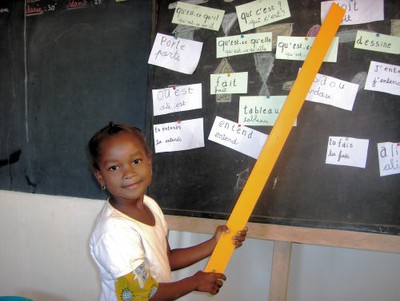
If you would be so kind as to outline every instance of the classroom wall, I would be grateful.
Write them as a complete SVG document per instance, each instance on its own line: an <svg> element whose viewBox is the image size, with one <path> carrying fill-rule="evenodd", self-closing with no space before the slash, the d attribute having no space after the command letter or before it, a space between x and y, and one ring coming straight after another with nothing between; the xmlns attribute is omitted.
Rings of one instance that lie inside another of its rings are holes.
<svg viewBox="0 0 400 301"><path fill-rule="evenodd" d="M33 194L0 190L0 295L24 295L38 301L56 301L97 300L99 289L97 273L88 253L87 242L95 216L103 205L103 201L87 199ZM347 300L356 301L400 301L400 291L398 287L400 276L400 254L364 251L338 248L293 244L287 301ZM270 275L272 260L273 242L248 238L245 246L235 252L226 271L228 279L220 293L212 298L203 294L193 293L180 300L188 301L213 300L217 301L228 300L248 300L257 301L268 300ZM170 231L170 242L172 247L183 247L205 240L211 235L184 232ZM204 267L206 260L191 268L173 274L176 279L187 276Z"/></svg>

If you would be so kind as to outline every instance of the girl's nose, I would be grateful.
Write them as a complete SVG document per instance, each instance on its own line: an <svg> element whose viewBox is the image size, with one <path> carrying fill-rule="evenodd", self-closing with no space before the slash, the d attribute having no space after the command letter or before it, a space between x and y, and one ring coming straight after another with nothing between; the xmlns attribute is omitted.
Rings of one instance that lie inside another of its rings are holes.
<svg viewBox="0 0 400 301"><path fill-rule="evenodd" d="M135 175L136 173L135 169L132 165L128 165L124 168L124 172L123 174L124 178L129 178Z"/></svg>

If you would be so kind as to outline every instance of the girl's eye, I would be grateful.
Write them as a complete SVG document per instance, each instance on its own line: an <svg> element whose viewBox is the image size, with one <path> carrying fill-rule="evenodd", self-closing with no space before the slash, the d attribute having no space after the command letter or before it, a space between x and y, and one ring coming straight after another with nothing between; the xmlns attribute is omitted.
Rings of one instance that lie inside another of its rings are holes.
<svg viewBox="0 0 400 301"><path fill-rule="evenodd" d="M113 166L109 167L110 172L111 171L115 171L118 170L118 166Z"/></svg>
<svg viewBox="0 0 400 301"><path fill-rule="evenodd" d="M135 165L139 164L142 160L143 159L136 159L132 161L132 164Z"/></svg>

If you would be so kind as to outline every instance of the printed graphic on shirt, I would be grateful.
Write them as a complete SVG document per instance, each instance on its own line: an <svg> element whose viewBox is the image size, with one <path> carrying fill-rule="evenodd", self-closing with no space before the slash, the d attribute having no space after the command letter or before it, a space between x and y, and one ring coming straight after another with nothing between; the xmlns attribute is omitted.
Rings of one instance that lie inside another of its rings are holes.
<svg viewBox="0 0 400 301"><path fill-rule="evenodd" d="M156 292L158 288L158 284L156 280L150 274L148 266L144 262L135 269L135 270L128 274L117 279L115 286L116 290L116 294L118 301L142 301L149 300Z"/></svg>

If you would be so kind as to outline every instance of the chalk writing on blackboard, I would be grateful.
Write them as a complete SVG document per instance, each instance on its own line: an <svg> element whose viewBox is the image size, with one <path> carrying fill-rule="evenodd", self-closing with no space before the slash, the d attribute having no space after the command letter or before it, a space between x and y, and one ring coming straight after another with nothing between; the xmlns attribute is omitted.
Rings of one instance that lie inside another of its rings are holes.
<svg viewBox="0 0 400 301"><path fill-rule="evenodd" d="M48 12L52 12L56 10L57 5L57 1L55 0L40 1L34 0L27 0L26 3L26 15L29 16L37 15L42 14Z"/></svg>
<svg viewBox="0 0 400 301"><path fill-rule="evenodd" d="M95 5L99 5L103 3L103 0L68 0L67 5L67 9L76 9L87 8L87 7Z"/></svg>
<svg viewBox="0 0 400 301"><path fill-rule="evenodd" d="M10 1L4 2L6 1L4 1L0 3L0 14L3 13L7 13L7 14L9 13L11 8L11 4Z"/></svg>

